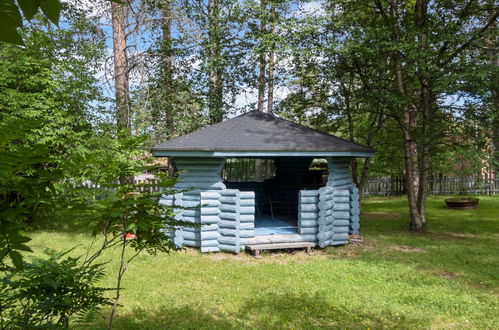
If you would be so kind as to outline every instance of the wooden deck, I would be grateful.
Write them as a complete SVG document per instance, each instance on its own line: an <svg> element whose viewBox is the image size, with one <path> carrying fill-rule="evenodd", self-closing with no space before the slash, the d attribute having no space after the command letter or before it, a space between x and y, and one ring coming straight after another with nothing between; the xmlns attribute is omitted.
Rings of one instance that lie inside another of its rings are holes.
<svg viewBox="0 0 499 330"><path fill-rule="evenodd" d="M311 252L311 249L317 245L312 242L307 242L304 237L298 234L292 234L286 235L282 235L277 235L257 236L248 240L246 244L246 250L255 256L259 255L260 251L267 250L290 249L306 249L307 253Z"/></svg>

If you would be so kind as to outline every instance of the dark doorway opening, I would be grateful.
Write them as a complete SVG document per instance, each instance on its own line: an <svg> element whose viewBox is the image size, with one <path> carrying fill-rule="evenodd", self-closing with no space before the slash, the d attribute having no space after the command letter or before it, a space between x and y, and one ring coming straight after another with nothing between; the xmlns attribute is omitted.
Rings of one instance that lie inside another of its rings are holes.
<svg viewBox="0 0 499 330"><path fill-rule="evenodd" d="M225 184L228 189L237 189L241 191L253 191L255 195L255 236L286 234L295 234L299 231L297 226L298 214L298 203L299 191L303 189L309 189L322 186L322 173L317 172L312 166L312 158L296 157L260 158L245 158L227 159L222 175Z"/></svg>

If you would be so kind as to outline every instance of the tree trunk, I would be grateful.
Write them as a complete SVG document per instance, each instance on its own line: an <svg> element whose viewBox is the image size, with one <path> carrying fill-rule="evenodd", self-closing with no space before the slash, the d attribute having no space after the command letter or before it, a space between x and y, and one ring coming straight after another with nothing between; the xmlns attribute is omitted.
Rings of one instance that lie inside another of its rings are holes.
<svg viewBox="0 0 499 330"><path fill-rule="evenodd" d="M493 105L493 131L494 146L493 167L497 176L499 173L499 86L497 83L493 90L492 96L493 98L492 107ZM497 54L497 47L493 53L492 62L495 66L499 66L499 57Z"/></svg>
<svg viewBox="0 0 499 330"><path fill-rule="evenodd" d="M274 94L273 95L274 89L274 74L275 58L275 54L276 53L272 52L269 54L269 58L268 79L268 93L267 108L267 112L269 113L273 113Z"/></svg>
<svg viewBox="0 0 499 330"><path fill-rule="evenodd" d="M412 231L421 232L426 230L426 223L424 215L420 213L421 209L421 199L420 195L421 191L420 185L422 184L419 171L418 160L418 156L419 156L416 143L413 139L411 134L406 128L403 132L404 142L404 155L406 175L406 187L409 205L410 217L410 230Z"/></svg>
<svg viewBox="0 0 499 330"><path fill-rule="evenodd" d="M372 147L375 134L381 129L384 122L384 114L379 111L376 115L372 124L369 131L366 143L367 147ZM363 165L359 182L357 186L359 190L359 198L362 198L362 192L368 178L369 169L371 164L371 158L365 158Z"/></svg>
<svg viewBox="0 0 499 330"><path fill-rule="evenodd" d="M426 67L428 62L426 56L428 45L427 16L427 0L416 0L415 21L417 32L418 51L420 52L417 73L419 80L420 89L422 121L422 135L421 139L419 171L420 183L418 190L418 197L417 202L418 212L424 226L426 227L425 210L430 160L430 150L431 136L430 127L433 119L432 100L430 80ZM419 231L421 229L415 228Z"/></svg>
<svg viewBox="0 0 499 330"><path fill-rule="evenodd" d="M355 142L355 138L353 120L350 105L350 96L349 92L350 92L344 84L342 84L344 97L345 109L347 116L349 137L350 141ZM359 186L358 177L358 162L356 158L351 158L350 162L350 166L352 174L352 178L353 182L357 187Z"/></svg>
<svg viewBox="0 0 499 330"><path fill-rule="evenodd" d="M166 0L162 12L163 19L162 24L163 42L162 46L163 60L163 80L165 95L165 118L159 121L165 123L165 127L158 130L163 133L166 129L166 134L171 134L174 130L174 124L173 101L172 97L173 95L173 65L172 42L171 30L172 14L172 0Z"/></svg>
<svg viewBox="0 0 499 330"><path fill-rule="evenodd" d="M420 213L421 207L417 207L424 201L418 194L422 191L420 187L421 182L420 178L418 145L415 139L414 132L417 128L417 106L411 103L405 89L404 74L404 70L401 59L401 55L398 50L394 50L392 54L393 67L395 78L395 89L400 98L405 100L408 104L403 106L401 127L403 135L404 147L404 156L406 176L407 192L410 215L410 230L420 232L426 230L426 224L424 216ZM398 0L390 0L390 17L392 21L393 42L397 45L401 44L401 36L399 28L398 5Z"/></svg>
<svg viewBox="0 0 499 330"><path fill-rule="evenodd" d="M371 158L365 158L364 161L362 168L360 177L359 182L357 185L357 187L359 191L359 200L363 197L362 193L367 182L369 171L369 170L371 163Z"/></svg>
<svg viewBox="0 0 499 330"><path fill-rule="evenodd" d="M111 1L112 35L113 42L114 62L115 96L116 108L116 119L118 131L126 136L131 135L131 116L129 94L129 70L127 54L127 44L125 26L125 19L127 14L126 9L126 4L119 4ZM133 177L119 176L120 183L127 183L133 181Z"/></svg>
<svg viewBox="0 0 499 330"><path fill-rule="evenodd" d="M210 124L214 124L223 120L223 88L222 71L221 48L221 42L220 19L219 15L220 11L218 0L208 0L208 15L209 53L209 80L208 103Z"/></svg>
<svg viewBox="0 0 499 330"><path fill-rule="evenodd" d="M493 119L493 142L494 154L492 158L492 166L497 176L499 173L499 84L496 83L492 90L492 105L493 109L492 113ZM493 40L488 40L487 45L490 49L490 62L494 67L499 67L499 56L497 52L498 46L496 39L491 39ZM492 81L498 81L499 75L497 74L492 76ZM494 24L494 28L497 29L497 24Z"/></svg>
<svg viewBox="0 0 499 330"><path fill-rule="evenodd" d="M116 114L117 126L120 131L130 134L131 128L129 94L129 71L127 53L127 44L125 27L126 5L111 2L112 24L112 33L114 57L114 74L115 86L116 108Z"/></svg>
<svg viewBox="0 0 499 330"><path fill-rule="evenodd" d="M271 2L270 14L272 18L269 31L272 42L271 48L268 55L268 91L267 96L268 94L267 105L267 113L273 113L274 94L273 96L274 90L274 79L275 57L275 30L276 14L275 5Z"/></svg>
<svg viewBox="0 0 499 330"><path fill-rule="evenodd" d="M266 14L266 5L265 0L260 0L260 32L262 41L260 46L259 53L259 65L258 86L258 90L257 111L263 111L264 107L265 93L265 77L266 61L265 50L263 46L263 39L266 32L265 16Z"/></svg>

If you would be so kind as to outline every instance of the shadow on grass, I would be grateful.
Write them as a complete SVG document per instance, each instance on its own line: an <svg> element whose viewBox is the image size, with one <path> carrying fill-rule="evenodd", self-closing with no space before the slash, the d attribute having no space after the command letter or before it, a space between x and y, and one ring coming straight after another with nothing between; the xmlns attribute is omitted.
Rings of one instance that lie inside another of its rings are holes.
<svg viewBox="0 0 499 330"><path fill-rule="evenodd" d="M263 296L252 298L242 305L236 312L223 314L218 309L208 310L190 305L181 307L165 306L153 311L147 311L143 309L137 309L128 314L118 316L115 321L115 329L234 329L248 328L269 329L296 328L365 328L369 327L380 328L413 328L428 326L428 320L409 319L393 315L391 311L386 311L382 317L365 312L348 308L330 303L324 296L318 295L277 294L273 295L268 294ZM94 329L101 329L99 326Z"/></svg>
<svg viewBox="0 0 499 330"><path fill-rule="evenodd" d="M67 210L57 210L57 212L41 211L33 222L29 224L33 231L57 232L69 234L91 234L91 230L88 224L88 220L78 220L78 217L73 213Z"/></svg>
<svg viewBox="0 0 499 330"><path fill-rule="evenodd" d="M428 199L426 213L428 233L418 234L412 234L413 237L425 237L434 238L438 236L442 237L447 235L449 239L457 238L456 233L481 235L496 238L499 233L499 218L498 214L499 204L499 197L482 197L480 208L471 210L455 210L447 208L444 203L445 197L432 197ZM400 198L396 199L391 198L383 200L379 199L372 200L368 199L363 200L362 208L361 221L362 232L374 236L380 234L396 236L402 233L403 234L409 235L409 212L406 201Z"/></svg>
<svg viewBox="0 0 499 330"><path fill-rule="evenodd" d="M480 208L472 210L452 210L444 206L444 197L433 197L428 200L427 219L429 231L425 233L415 234L408 231L409 218L408 211L400 212L401 200L388 199L371 201L367 198L363 204L365 212L361 220L365 245L361 247L345 247L345 252L337 251L332 253L339 255L345 254L370 262L390 261L394 263L411 264L431 274L440 274L451 273L456 274L455 278L459 279L475 287L496 288L498 278L499 266L496 248L499 241L499 218L496 213L499 206L499 198L486 197L482 198Z"/></svg>

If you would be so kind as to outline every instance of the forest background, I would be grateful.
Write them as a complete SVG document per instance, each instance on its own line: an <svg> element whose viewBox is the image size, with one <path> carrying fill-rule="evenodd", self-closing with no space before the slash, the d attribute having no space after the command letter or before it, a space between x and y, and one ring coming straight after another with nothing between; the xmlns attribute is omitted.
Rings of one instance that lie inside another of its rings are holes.
<svg viewBox="0 0 499 330"><path fill-rule="evenodd" d="M146 170L148 150L153 145L250 110L261 110L374 148L378 151L371 160L352 160L353 179L361 188L369 175L405 176L412 231L426 231L425 209L428 177L437 174L479 174L497 169L499 144L499 89L497 19L499 12L494 1L455 0L281 1L208 0L204 1L107 1L7 0L0 7L0 125L1 265L3 270L22 269L23 258L19 251L29 251L25 230L64 213L79 219L107 219L110 215L120 226L149 233L161 224L151 216L160 209L146 197L127 206L143 205L145 228L135 228L124 201L135 188L128 178ZM74 189L86 182L112 186L117 193L101 202L88 197L91 192ZM162 249L160 236L151 235L147 244L133 247L139 251ZM109 233L110 222L90 222L96 233ZM61 323L68 322L65 315L57 317ZM110 230L112 235L119 236L119 231Z"/></svg>

